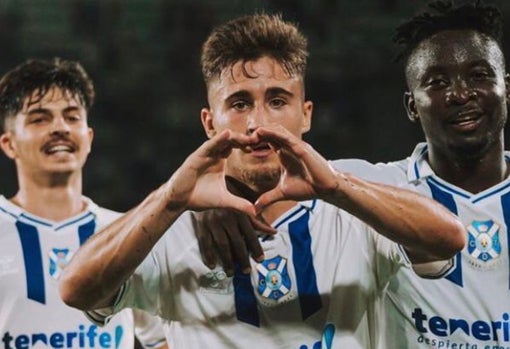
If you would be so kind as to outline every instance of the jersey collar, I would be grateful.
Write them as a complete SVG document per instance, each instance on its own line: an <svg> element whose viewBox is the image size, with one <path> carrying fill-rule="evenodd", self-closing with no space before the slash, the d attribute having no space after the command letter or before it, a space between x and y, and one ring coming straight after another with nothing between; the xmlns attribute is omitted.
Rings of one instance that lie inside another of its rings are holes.
<svg viewBox="0 0 510 349"><path fill-rule="evenodd" d="M435 175L428 162L428 148L427 143L423 142L417 144L411 156L410 155L407 171L408 182L415 182L428 177Z"/></svg>

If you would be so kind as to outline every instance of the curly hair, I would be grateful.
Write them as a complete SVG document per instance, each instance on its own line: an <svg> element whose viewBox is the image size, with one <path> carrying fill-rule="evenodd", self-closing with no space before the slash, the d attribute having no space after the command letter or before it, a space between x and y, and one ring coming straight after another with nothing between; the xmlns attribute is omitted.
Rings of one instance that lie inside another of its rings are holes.
<svg viewBox="0 0 510 349"><path fill-rule="evenodd" d="M477 31L488 36L496 41L501 48L502 44L502 29L503 25L502 14L496 7L482 4L482 0L478 0L473 3L455 7L453 1L440 0L429 3L430 12L424 12L413 17L396 28L396 32L392 40L400 49L395 58L396 61L401 60L407 60L416 47L424 40L439 32L447 30L465 29Z"/></svg>
<svg viewBox="0 0 510 349"><path fill-rule="evenodd" d="M203 77L207 86L213 78L219 77L223 70L240 61L252 61L266 55L275 59L286 69L289 74L304 77L307 61L307 40L294 24L282 20L281 15L255 14L237 18L215 28L202 47L201 64Z"/></svg>
<svg viewBox="0 0 510 349"><path fill-rule="evenodd" d="M40 59L31 59L19 65L5 74L0 81L0 122L5 130L7 119L17 114L23 107L26 98L31 98L30 103L36 103L43 98L50 89L57 87L70 93L73 97L78 98L87 111L90 109L94 103L95 93L92 81L80 63L75 61L65 60L58 58L53 58L48 60Z"/></svg>

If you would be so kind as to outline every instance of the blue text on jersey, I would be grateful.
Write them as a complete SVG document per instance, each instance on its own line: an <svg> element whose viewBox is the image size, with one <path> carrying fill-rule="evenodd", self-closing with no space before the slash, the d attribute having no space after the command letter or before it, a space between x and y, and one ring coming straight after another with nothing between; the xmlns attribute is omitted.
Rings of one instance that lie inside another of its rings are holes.
<svg viewBox="0 0 510 349"><path fill-rule="evenodd" d="M122 326L116 326L114 333L105 332L98 332L98 326L92 325L79 325L78 330L73 332L36 333L28 334L20 334L15 336L11 335L9 331L5 332L2 337L3 349L28 349L33 347L37 344L44 344L51 348L119 348L122 339L123 331Z"/></svg>

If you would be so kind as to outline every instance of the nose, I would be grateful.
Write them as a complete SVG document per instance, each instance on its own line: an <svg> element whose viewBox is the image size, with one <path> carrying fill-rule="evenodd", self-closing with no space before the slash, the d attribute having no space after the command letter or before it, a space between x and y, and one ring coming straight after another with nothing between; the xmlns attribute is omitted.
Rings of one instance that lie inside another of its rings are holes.
<svg viewBox="0 0 510 349"><path fill-rule="evenodd" d="M463 80L458 80L453 83L449 88L446 94L446 103L452 105L461 105L467 103L468 101L477 97L477 91L471 87Z"/></svg>
<svg viewBox="0 0 510 349"><path fill-rule="evenodd" d="M257 128L263 126L266 122L267 113L265 109L261 107L254 107L250 112L247 119L247 130L248 134L250 134L254 132Z"/></svg>
<svg viewBox="0 0 510 349"><path fill-rule="evenodd" d="M70 130L69 124L66 121L65 117L61 116L58 116L53 118L51 126L50 133L53 135L65 135L69 134Z"/></svg>

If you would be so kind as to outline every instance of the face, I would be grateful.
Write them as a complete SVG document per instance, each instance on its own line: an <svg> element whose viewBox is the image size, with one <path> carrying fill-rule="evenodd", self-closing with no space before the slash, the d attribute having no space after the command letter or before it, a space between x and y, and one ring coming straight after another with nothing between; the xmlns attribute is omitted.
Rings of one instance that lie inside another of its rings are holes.
<svg viewBox="0 0 510 349"><path fill-rule="evenodd" d="M409 118L421 124L431 151L437 153L441 153L448 157L454 156L462 158L480 157L496 147L502 147L503 131L507 116L507 108L508 80L505 71L503 54L495 41L477 32L465 30L441 32L422 42L411 55L407 64L406 75L410 92L406 94L406 106Z"/></svg>
<svg viewBox="0 0 510 349"><path fill-rule="evenodd" d="M201 116L204 127L209 137L225 129L229 129L240 133L249 134L259 127L273 125L281 125L298 137L309 130L312 111L312 102L304 100L304 84L301 77L290 76L278 62L268 57L263 57L255 61L237 62L232 67L224 70L219 78L211 82L208 87L209 108L203 109ZM264 191L275 186L280 176L280 165L277 154L266 144L261 144L248 152L235 148L227 161L227 174L249 185L252 189Z"/></svg>
<svg viewBox="0 0 510 349"><path fill-rule="evenodd" d="M33 96L37 102L31 102L30 97L25 99L22 110L8 120L6 132L0 138L0 144L6 155L15 161L19 175L26 176L35 176L59 174L68 174L81 171L83 166L90 151L93 134L92 130L88 127L86 110L78 99L63 91L58 88L52 88L40 99Z"/></svg>

